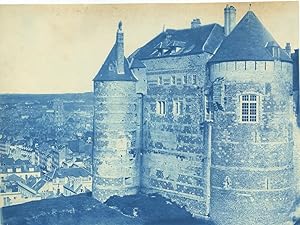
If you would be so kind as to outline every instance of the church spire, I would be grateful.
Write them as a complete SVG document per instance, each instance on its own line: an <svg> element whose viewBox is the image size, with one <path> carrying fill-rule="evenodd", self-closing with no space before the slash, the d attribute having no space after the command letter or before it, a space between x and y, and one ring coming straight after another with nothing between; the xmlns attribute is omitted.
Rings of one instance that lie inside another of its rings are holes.
<svg viewBox="0 0 300 225"><path fill-rule="evenodd" d="M117 70L117 74L124 74L124 35L122 29L122 22L120 21L118 25L118 28L116 36L116 53L117 59L116 64Z"/></svg>

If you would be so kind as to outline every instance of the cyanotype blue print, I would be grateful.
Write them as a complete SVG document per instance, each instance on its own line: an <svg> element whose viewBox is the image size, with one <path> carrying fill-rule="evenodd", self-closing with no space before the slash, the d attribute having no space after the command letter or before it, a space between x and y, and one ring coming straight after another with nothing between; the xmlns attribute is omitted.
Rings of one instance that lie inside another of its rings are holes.
<svg viewBox="0 0 300 225"><path fill-rule="evenodd" d="M49 46L44 49L54 48L49 58L24 66L28 83L37 82L41 90L32 85L31 90L24 86L24 91L6 77L9 72L14 73L14 59L28 51L24 46L13 54L8 52L4 42L0 44L1 55L7 54L1 62L0 76L7 85L11 82L11 89L6 85L0 96L0 152L1 156L0 179L0 225L66 225L70 224L87 225L105 224L120 225L284 225L299 224L300 213L299 202L299 131L297 117L299 110L299 78L298 29L280 36L278 29L287 29L298 23L294 21L283 26L273 26L270 30L259 17L268 14L275 19L266 19L268 26L279 19L276 15L298 17L298 10L289 10L298 6L296 2L264 3L244 3L177 5L100 5L40 6L31 12L46 10L44 16L55 15L66 20L48 27L55 33L59 32L58 38L45 39ZM192 16L193 7L201 9L188 26L174 29L165 25L163 16L154 19L155 25L163 27L155 35L149 36L127 55L126 42L132 43L154 24L141 23L133 29L130 20L138 24L140 12L151 18L147 12L161 11L163 15L175 10L179 18ZM32 37L24 35L23 41L15 45L33 45L34 52L42 54L35 59L43 58L42 49L35 48L39 43L39 37L46 38L44 32L37 32L44 25L28 14L25 21L12 23L11 29L36 29ZM51 79L47 64L51 64L58 81L65 82L66 90L62 92L64 85L49 84L50 90L43 89L39 82ZM101 60L89 58L88 54L95 42L100 42L103 48L95 50L106 56ZM75 73L89 67L95 61L95 72L72 79ZM104 26L111 14L97 14L97 10L102 8L111 12L114 26ZM18 6L0 6L3 18L10 18L4 14ZM76 63L70 58L82 48L81 61ZM70 46L69 53L59 54L61 46ZM7 22L0 22L3 32L9 32ZM92 88L82 91L80 82L89 84ZM217 17L216 21L207 23L204 14L211 18ZM31 71L38 71L39 77L44 77L39 81ZM75 24L71 17L78 14L80 18ZM273 31L280 37L280 41L274 40ZM90 26L98 23L102 25L101 29ZM30 6L23 6L23 11L30 10ZM77 82L71 91L71 82Z"/></svg>

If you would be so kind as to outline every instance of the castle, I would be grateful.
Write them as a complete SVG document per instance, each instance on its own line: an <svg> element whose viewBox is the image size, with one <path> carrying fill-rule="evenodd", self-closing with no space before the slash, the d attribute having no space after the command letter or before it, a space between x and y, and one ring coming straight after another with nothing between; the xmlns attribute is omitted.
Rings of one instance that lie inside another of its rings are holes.
<svg viewBox="0 0 300 225"><path fill-rule="evenodd" d="M190 29L175 30L167 29L138 49L128 58L124 57L124 37L121 21L118 27L115 44L94 80L94 136L93 159L93 196L103 202L113 195L128 195L138 193L158 193L181 205L196 216L209 217L219 225L265 225L282 225L289 220L288 216L294 200L293 151L293 129L291 119L293 115L292 88L292 70L291 49L289 45L282 49L252 11L248 11L236 25L236 9L232 6L227 6L224 10L224 28L217 23L204 25L197 19L192 20Z"/></svg>

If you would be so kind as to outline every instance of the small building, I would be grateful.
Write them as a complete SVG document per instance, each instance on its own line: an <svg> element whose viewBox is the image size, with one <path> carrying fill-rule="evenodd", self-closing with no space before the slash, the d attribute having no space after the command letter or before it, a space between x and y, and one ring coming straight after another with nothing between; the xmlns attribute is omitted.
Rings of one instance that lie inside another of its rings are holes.
<svg viewBox="0 0 300 225"><path fill-rule="evenodd" d="M1 166L0 169L0 184L2 184L8 177L12 175L16 175L21 178L25 180L32 176L38 178L42 177L41 176L41 172L39 167L31 165L8 165L6 166Z"/></svg>

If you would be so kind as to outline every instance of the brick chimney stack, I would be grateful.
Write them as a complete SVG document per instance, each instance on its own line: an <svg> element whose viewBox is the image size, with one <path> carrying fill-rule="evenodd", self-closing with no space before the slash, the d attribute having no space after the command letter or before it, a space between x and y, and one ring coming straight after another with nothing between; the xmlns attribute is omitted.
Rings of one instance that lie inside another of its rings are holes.
<svg viewBox="0 0 300 225"><path fill-rule="evenodd" d="M201 26L201 22L199 18L194 18L196 19L193 19L191 23L191 27L192 29L197 28L199 28Z"/></svg>
<svg viewBox="0 0 300 225"><path fill-rule="evenodd" d="M291 44L290 43L286 43L285 50L290 57L291 55Z"/></svg>
<svg viewBox="0 0 300 225"><path fill-rule="evenodd" d="M232 6L226 5L226 7L224 9L224 28L225 36L228 36L230 33L234 28L236 24L236 9Z"/></svg>

